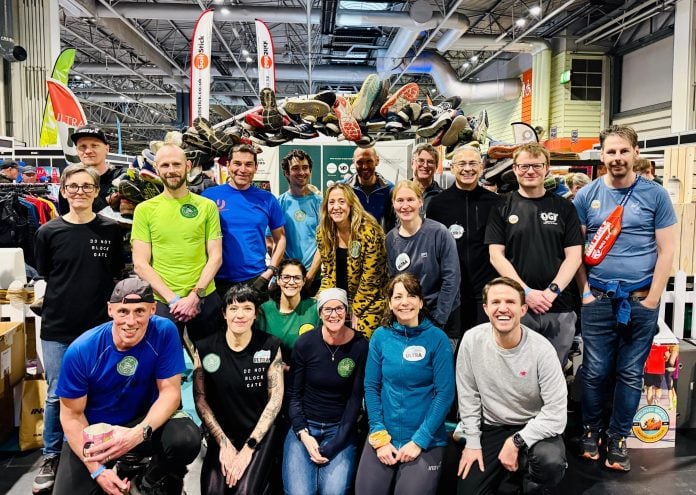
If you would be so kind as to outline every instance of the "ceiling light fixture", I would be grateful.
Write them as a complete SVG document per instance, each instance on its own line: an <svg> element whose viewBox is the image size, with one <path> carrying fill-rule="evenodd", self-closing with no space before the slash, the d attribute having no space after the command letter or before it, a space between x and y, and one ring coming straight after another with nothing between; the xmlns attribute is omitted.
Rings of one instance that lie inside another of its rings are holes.
<svg viewBox="0 0 696 495"><path fill-rule="evenodd" d="M250 63L254 60L250 57L248 55L245 59L247 63Z"/></svg>
<svg viewBox="0 0 696 495"><path fill-rule="evenodd" d="M246 57L249 56L250 52L248 50L244 49L242 49L241 54Z"/></svg>
<svg viewBox="0 0 696 495"><path fill-rule="evenodd" d="M230 12L229 8L225 7L222 7L221 9L221 13L225 15L229 15L230 13Z"/></svg>
<svg viewBox="0 0 696 495"><path fill-rule="evenodd" d="M518 27L524 27L526 24L526 20L523 18L519 18L515 21L515 25Z"/></svg>
<svg viewBox="0 0 696 495"><path fill-rule="evenodd" d="M464 62L461 67L464 69L468 69L470 67L470 63L468 62Z"/></svg>
<svg viewBox="0 0 696 495"><path fill-rule="evenodd" d="M542 10L540 6L536 5L538 6L532 6L529 10L530 15L534 16L536 17L540 15Z"/></svg>
<svg viewBox="0 0 696 495"><path fill-rule="evenodd" d="M472 63L476 63L477 62L479 58L478 55L473 55L470 59L470 60Z"/></svg>

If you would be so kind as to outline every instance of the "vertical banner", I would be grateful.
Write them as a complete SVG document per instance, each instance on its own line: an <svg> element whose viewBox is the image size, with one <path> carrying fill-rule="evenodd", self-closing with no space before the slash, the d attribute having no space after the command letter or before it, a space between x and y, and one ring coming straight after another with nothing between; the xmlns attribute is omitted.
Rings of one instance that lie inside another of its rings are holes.
<svg viewBox="0 0 696 495"><path fill-rule="evenodd" d="M530 124L533 122L531 117L532 111L532 69L529 69L522 74L522 87L521 110L521 121Z"/></svg>
<svg viewBox="0 0 696 495"><path fill-rule="evenodd" d="M191 43L191 66L190 89L190 125L198 117L209 118L210 80L211 53L213 10L209 9L203 12L198 19L194 28L194 33Z"/></svg>
<svg viewBox="0 0 696 495"><path fill-rule="evenodd" d="M50 146L58 143L58 128L55 118L49 93L46 99L39 143L40 147ZM55 63L52 73L52 78L67 86L69 72L73 64L76 50L72 48L68 48L61 51Z"/></svg>
<svg viewBox="0 0 696 495"><path fill-rule="evenodd" d="M54 115L58 125L59 142L64 152L66 161L70 163L79 163L79 158L76 151L75 146L70 137L74 129L87 123L85 114L79 102L74 94L67 86L56 80L49 78L47 81L48 90L52 105Z"/></svg>
<svg viewBox="0 0 696 495"><path fill-rule="evenodd" d="M257 43L258 73L259 93L265 88L271 88L275 93L275 64L273 43L271 35L266 25L262 20L255 19Z"/></svg>
<svg viewBox="0 0 696 495"><path fill-rule="evenodd" d="M122 138L121 127L121 123L118 117L116 117L117 140L118 145L117 154L122 154Z"/></svg>

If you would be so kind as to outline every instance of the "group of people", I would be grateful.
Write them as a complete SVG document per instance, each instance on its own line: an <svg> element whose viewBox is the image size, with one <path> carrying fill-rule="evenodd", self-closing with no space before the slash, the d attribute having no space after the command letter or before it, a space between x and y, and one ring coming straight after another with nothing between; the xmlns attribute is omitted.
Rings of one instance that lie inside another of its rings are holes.
<svg viewBox="0 0 696 495"><path fill-rule="evenodd" d="M600 459L600 439L606 438L605 465L616 470L631 469L625 442L641 394L643 367L656 328L657 308L671 268L675 217L666 191L632 171L639 153L635 131L615 125L599 135L606 174L576 192L573 203L543 188L550 166L549 152L536 143L518 147L513 158L518 190L501 197L478 184L484 166L478 148L460 147L450 164L455 183L443 191L434 179L440 154L428 143L416 146L412 159L413 179L392 184L376 172L380 160L375 148L355 149L355 176L326 188L322 198L310 186L312 162L308 154L294 149L280 164L290 187L279 199L252 184L258 166L255 148L243 144L233 147L228 164L228 182L193 195L185 180L191 165L181 147L165 143L154 158L165 192L136 206L131 237L135 277L114 284L122 267L118 226L94 213L105 186L107 139L97 127L80 128L72 136L83 164L65 168L59 187L68 209L37 232L37 269L48 280L41 337L48 384L43 464L33 489L66 493L73 486L85 486L84 493L119 493L132 485L110 468L129 450L146 450L153 460L136 486L144 492L180 493L184 472L201 447L195 424L180 409L185 333L194 345L194 401L208 441L201 477L201 493L267 493L281 469L284 493L435 493L449 438L444 424L456 395L459 419L454 435L462 444L458 493L489 493L510 476L519 478L525 493L536 493L559 482L565 470L566 385L563 373L575 332L579 304L583 343L583 457ZM618 204L623 206L620 235L600 263L583 263L583 250ZM81 429L98 421L115 425L112 441L82 449ZM610 422L603 424L604 398L612 378L616 381Z"/></svg>

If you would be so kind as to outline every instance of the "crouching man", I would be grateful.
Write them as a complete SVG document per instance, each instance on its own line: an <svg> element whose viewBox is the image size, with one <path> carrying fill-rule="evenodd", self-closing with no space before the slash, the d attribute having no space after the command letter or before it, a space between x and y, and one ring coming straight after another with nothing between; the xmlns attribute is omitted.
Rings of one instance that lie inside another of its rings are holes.
<svg viewBox="0 0 696 495"><path fill-rule="evenodd" d="M559 483L567 467L564 444L561 436L566 424L567 393L565 380L555 350L545 337L519 323L527 311L522 285L510 278L500 277L488 283L483 290L484 310L491 321L472 328L463 335L456 363L456 378L460 417L457 430L467 442L460 458L458 494L469 495L494 493L503 481L512 476L521 479L523 494L534 494Z"/></svg>
<svg viewBox="0 0 696 495"><path fill-rule="evenodd" d="M154 315L156 306L151 286L139 278L129 278L117 283L108 303L108 314L113 320L87 331L70 345L65 355L57 389L61 405L61 421L67 440L63 447L53 493L57 495L92 494L104 493L118 495L129 491L134 480L122 479L112 468L120 457L130 452L152 457L143 477L135 483L140 493L181 494L186 467L195 459L200 449L200 432L194 422L184 413L178 411L181 399L181 374L185 368L183 353L177 329L171 321ZM106 423L113 426L113 439L91 446L83 444L83 428L96 423Z"/></svg>

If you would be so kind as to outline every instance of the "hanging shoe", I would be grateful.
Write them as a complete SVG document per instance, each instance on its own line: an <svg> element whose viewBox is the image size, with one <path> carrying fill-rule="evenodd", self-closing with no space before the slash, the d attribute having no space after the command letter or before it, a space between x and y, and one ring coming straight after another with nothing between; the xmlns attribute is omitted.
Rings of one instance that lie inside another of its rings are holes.
<svg viewBox="0 0 696 495"><path fill-rule="evenodd" d="M342 96L337 96L335 105L334 106L334 111L338 120L341 131L347 140L354 141L359 140L362 136L360 128L357 122L353 117L350 105Z"/></svg>
<svg viewBox="0 0 696 495"><path fill-rule="evenodd" d="M315 121L329 113L331 109L328 104L322 101L313 99L290 98L285 105L285 109L289 114L299 115L303 120Z"/></svg>
<svg viewBox="0 0 696 495"><path fill-rule="evenodd" d="M261 112L263 127L267 130L273 132L277 131L282 127L283 123L282 115L280 113L277 108L275 94L273 90L269 88L265 88L261 90L260 97L262 108Z"/></svg>
<svg viewBox="0 0 696 495"><path fill-rule="evenodd" d="M314 127L310 124L306 123L304 123L294 126L283 126L282 131L283 134L290 139L310 139L318 136L318 133Z"/></svg>
<svg viewBox="0 0 696 495"><path fill-rule="evenodd" d="M314 100L320 101L327 104L331 110L334 106L336 99L336 94L332 91L328 90L324 90L314 95L312 98Z"/></svg>
<svg viewBox="0 0 696 495"><path fill-rule="evenodd" d="M408 103L415 102L418 96L420 89L416 83L411 82L401 87L393 94L392 94L382 106L379 112L384 116L386 116L388 111L401 99L407 101Z"/></svg>
<svg viewBox="0 0 696 495"><path fill-rule="evenodd" d="M467 129L468 129L471 134L471 130L468 126L468 121L465 116L460 114L454 118L444 134L442 138L442 145L447 146L453 145L459 141L459 137L462 132Z"/></svg>
<svg viewBox="0 0 696 495"><path fill-rule="evenodd" d="M377 117L381 117L380 111L381 107L387 100L389 96L388 92L389 88L389 80L385 80L380 83L379 90L370 107L366 120L370 120Z"/></svg>
<svg viewBox="0 0 696 495"><path fill-rule="evenodd" d="M457 112L451 110L447 112L444 112L431 124L427 126L423 126L419 127L416 133L419 137L429 138L433 137L445 127L449 126L452 123L453 115Z"/></svg>
<svg viewBox="0 0 696 495"><path fill-rule="evenodd" d="M371 74L365 79L357 96L353 104L352 109L353 117L358 121L363 122L367 120L372 104L382 88L382 82L377 74Z"/></svg>

